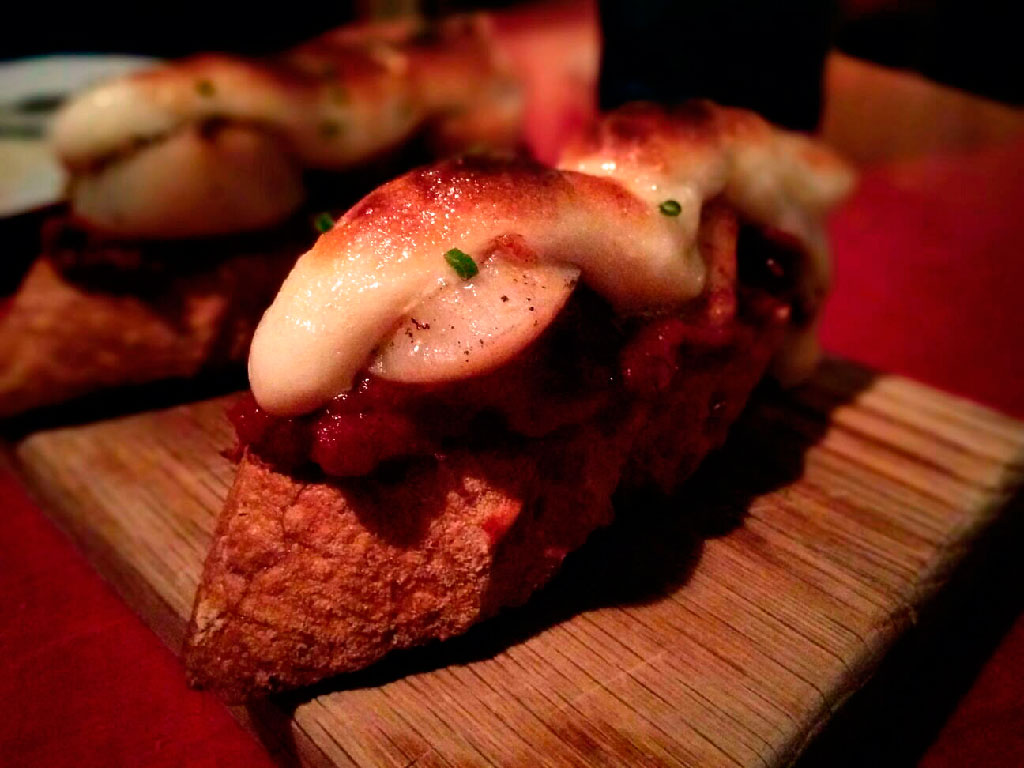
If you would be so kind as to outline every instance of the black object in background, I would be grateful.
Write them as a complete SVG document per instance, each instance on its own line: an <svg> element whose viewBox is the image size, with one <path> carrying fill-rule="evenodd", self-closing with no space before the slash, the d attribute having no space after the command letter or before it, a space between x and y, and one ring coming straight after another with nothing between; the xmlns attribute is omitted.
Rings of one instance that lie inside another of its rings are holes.
<svg viewBox="0 0 1024 768"><path fill-rule="evenodd" d="M1024 48L1021 44L1021 26L1012 21L1016 4L1001 0L891 0L865 12L851 12L838 31L836 43L844 51L852 55L885 65L915 70L936 81L991 98L1018 105L1024 104Z"/></svg>
<svg viewBox="0 0 1024 768"><path fill-rule="evenodd" d="M600 85L600 108L609 109L629 101L644 99L673 104L691 98L709 98L721 103L753 109L776 123L797 129L813 129L818 123L821 107L822 73L835 15L833 3L826 0L788 0L784 4L757 0L599 0L604 49Z"/></svg>
<svg viewBox="0 0 1024 768"><path fill-rule="evenodd" d="M29 0L11 8L0 27L0 60L50 53L130 53L172 58L202 51L227 51L249 55L267 54L279 51L353 19L355 12L355 0L338 0L332 3L266 4L230 4L216 1L180 0L174 3L63 3L56 5Z"/></svg>

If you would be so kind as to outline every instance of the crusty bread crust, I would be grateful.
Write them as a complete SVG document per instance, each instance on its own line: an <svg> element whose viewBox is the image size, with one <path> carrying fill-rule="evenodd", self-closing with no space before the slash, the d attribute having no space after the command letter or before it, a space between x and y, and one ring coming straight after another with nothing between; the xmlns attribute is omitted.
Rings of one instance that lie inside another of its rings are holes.
<svg viewBox="0 0 1024 768"><path fill-rule="evenodd" d="M105 279L89 280L73 273L52 254L45 254L34 262L5 314L0 315L0 419L105 389L175 378L186 378L244 362L255 327L294 261L293 249L286 248L280 253L244 253L179 270L171 263L165 273L141 275L142 288L130 280L131 272L112 268L127 285L115 286Z"/></svg>
<svg viewBox="0 0 1024 768"><path fill-rule="evenodd" d="M780 343L788 320L787 306L775 301L743 308L752 317L738 317L735 284L736 219L731 211L716 204L707 207L702 247L714 270L702 319L694 318L695 340L677 351L679 367L671 370L662 356L647 357L642 345L624 362L634 395L582 423L541 438L510 440L483 450L462 449L415 464L401 478L387 478L379 472L357 479L300 478L277 470L251 453L245 454L220 520L196 598L184 652L190 684L216 690L229 701L239 701L365 667L391 651L458 634L504 607L521 603L553 576L567 553L579 547L593 530L612 521L611 496L618 486L673 492L711 450L721 445ZM644 330L661 339L662 326L654 322Z"/></svg>
<svg viewBox="0 0 1024 768"><path fill-rule="evenodd" d="M590 532L612 520L610 500L628 449L630 430L620 429L610 435L591 425L549 438L481 452L462 450L413 466L397 481L373 478L339 481L298 479L278 471L251 454L245 455L219 522L196 599L184 652L190 685L215 690L231 703L364 667L393 650L456 635L505 606L519 604L555 573L567 553L581 545Z"/></svg>
<svg viewBox="0 0 1024 768"><path fill-rule="evenodd" d="M483 450L463 449L412 465L399 479L376 474L356 479L303 478L279 471L250 453L245 454L216 531L196 598L184 651L190 685L214 690L233 703L363 668L391 651L457 635L506 606L519 605L554 575L566 554L580 546L594 529L612 522L611 496L619 485L673 490L723 438L767 366L781 334L782 322L768 323L730 345L698 357L657 399L637 400L630 407L540 439L524 439Z"/></svg>

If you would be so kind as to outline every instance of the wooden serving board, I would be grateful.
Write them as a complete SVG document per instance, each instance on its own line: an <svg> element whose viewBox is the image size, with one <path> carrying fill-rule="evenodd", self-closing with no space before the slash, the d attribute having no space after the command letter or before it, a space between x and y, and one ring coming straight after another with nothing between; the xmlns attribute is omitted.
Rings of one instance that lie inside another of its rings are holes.
<svg viewBox="0 0 1024 768"><path fill-rule="evenodd" d="M790 763L841 702L865 682L887 650L982 534L999 518L1024 478L1024 425L978 406L896 377L876 376L847 363L827 363L809 386L788 394L762 393L734 431L726 452L690 484L684 500L665 505L623 504L616 526L598 534L533 601L449 642L399 654L364 672L239 712L283 762L330 766L641 764L775 766ZM171 646L178 650L215 519L233 477L233 466L218 453L232 442L222 398L93 424L37 432L14 447L16 465L57 522L71 534L95 565Z"/></svg>

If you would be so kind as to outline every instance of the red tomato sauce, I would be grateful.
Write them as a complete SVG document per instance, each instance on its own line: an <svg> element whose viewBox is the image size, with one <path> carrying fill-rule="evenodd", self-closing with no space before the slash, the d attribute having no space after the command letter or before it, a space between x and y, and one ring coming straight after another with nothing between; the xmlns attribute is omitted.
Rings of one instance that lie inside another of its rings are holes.
<svg viewBox="0 0 1024 768"><path fill-rule="evenodd" d="M339 396L319 411L297 418L279 418L262 411L250 392L230 409L229 416L237 431L239 456L245 447L277 466L288 469L314 464L330 476L349 477L366 475L388 460L438 454L453 446L490 443L511 437L538 438L564 427L628 409L634 402L655 400L674 383L682 367L699 369L705 361L719 358L738 345L765 344L779 335L759 333L764 327L780 327L789 319L788 287L781 289L777 250L747 247L771 268L740 270L754 276L738 289L739 314L727 323L713 326L698 306L689 315L622 319L603 300L585 288L580 287L552 326L520 355L497 370L478 376L437 384L402 384L364 374L349 392Z"/></svg>

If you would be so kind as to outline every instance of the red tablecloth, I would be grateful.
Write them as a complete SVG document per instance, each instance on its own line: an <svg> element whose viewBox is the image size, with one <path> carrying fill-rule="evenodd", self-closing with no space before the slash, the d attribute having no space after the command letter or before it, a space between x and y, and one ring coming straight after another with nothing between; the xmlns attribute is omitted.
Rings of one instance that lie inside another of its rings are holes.
<svg viewBox="0 0 1024 768"><path fill-rule="evenodd" d="M823 338L831 351L956 392L1024 418L1024 252L1024 142L968 154L903 162L865 172L859 192L834 219L837 289L825 320ZM237 726L217 699L185 689L181 664L107 587L4 470L0 469L0 665L0 764L16 766L270 766L264 748ZM1024 621L1018 621L926 758L927 766L1024 764Z"/></svg>
<svg viewBox="0 0 1024 768"><path fill-rule="evenodd" d="M836 289L825 313L822 338L827 349L887 371L903 374L987 404L1024 419L1024 144L1023 137L1017 142L981 150L898 162L865 172L854 198L835 215L832 224Z"/></svg>

